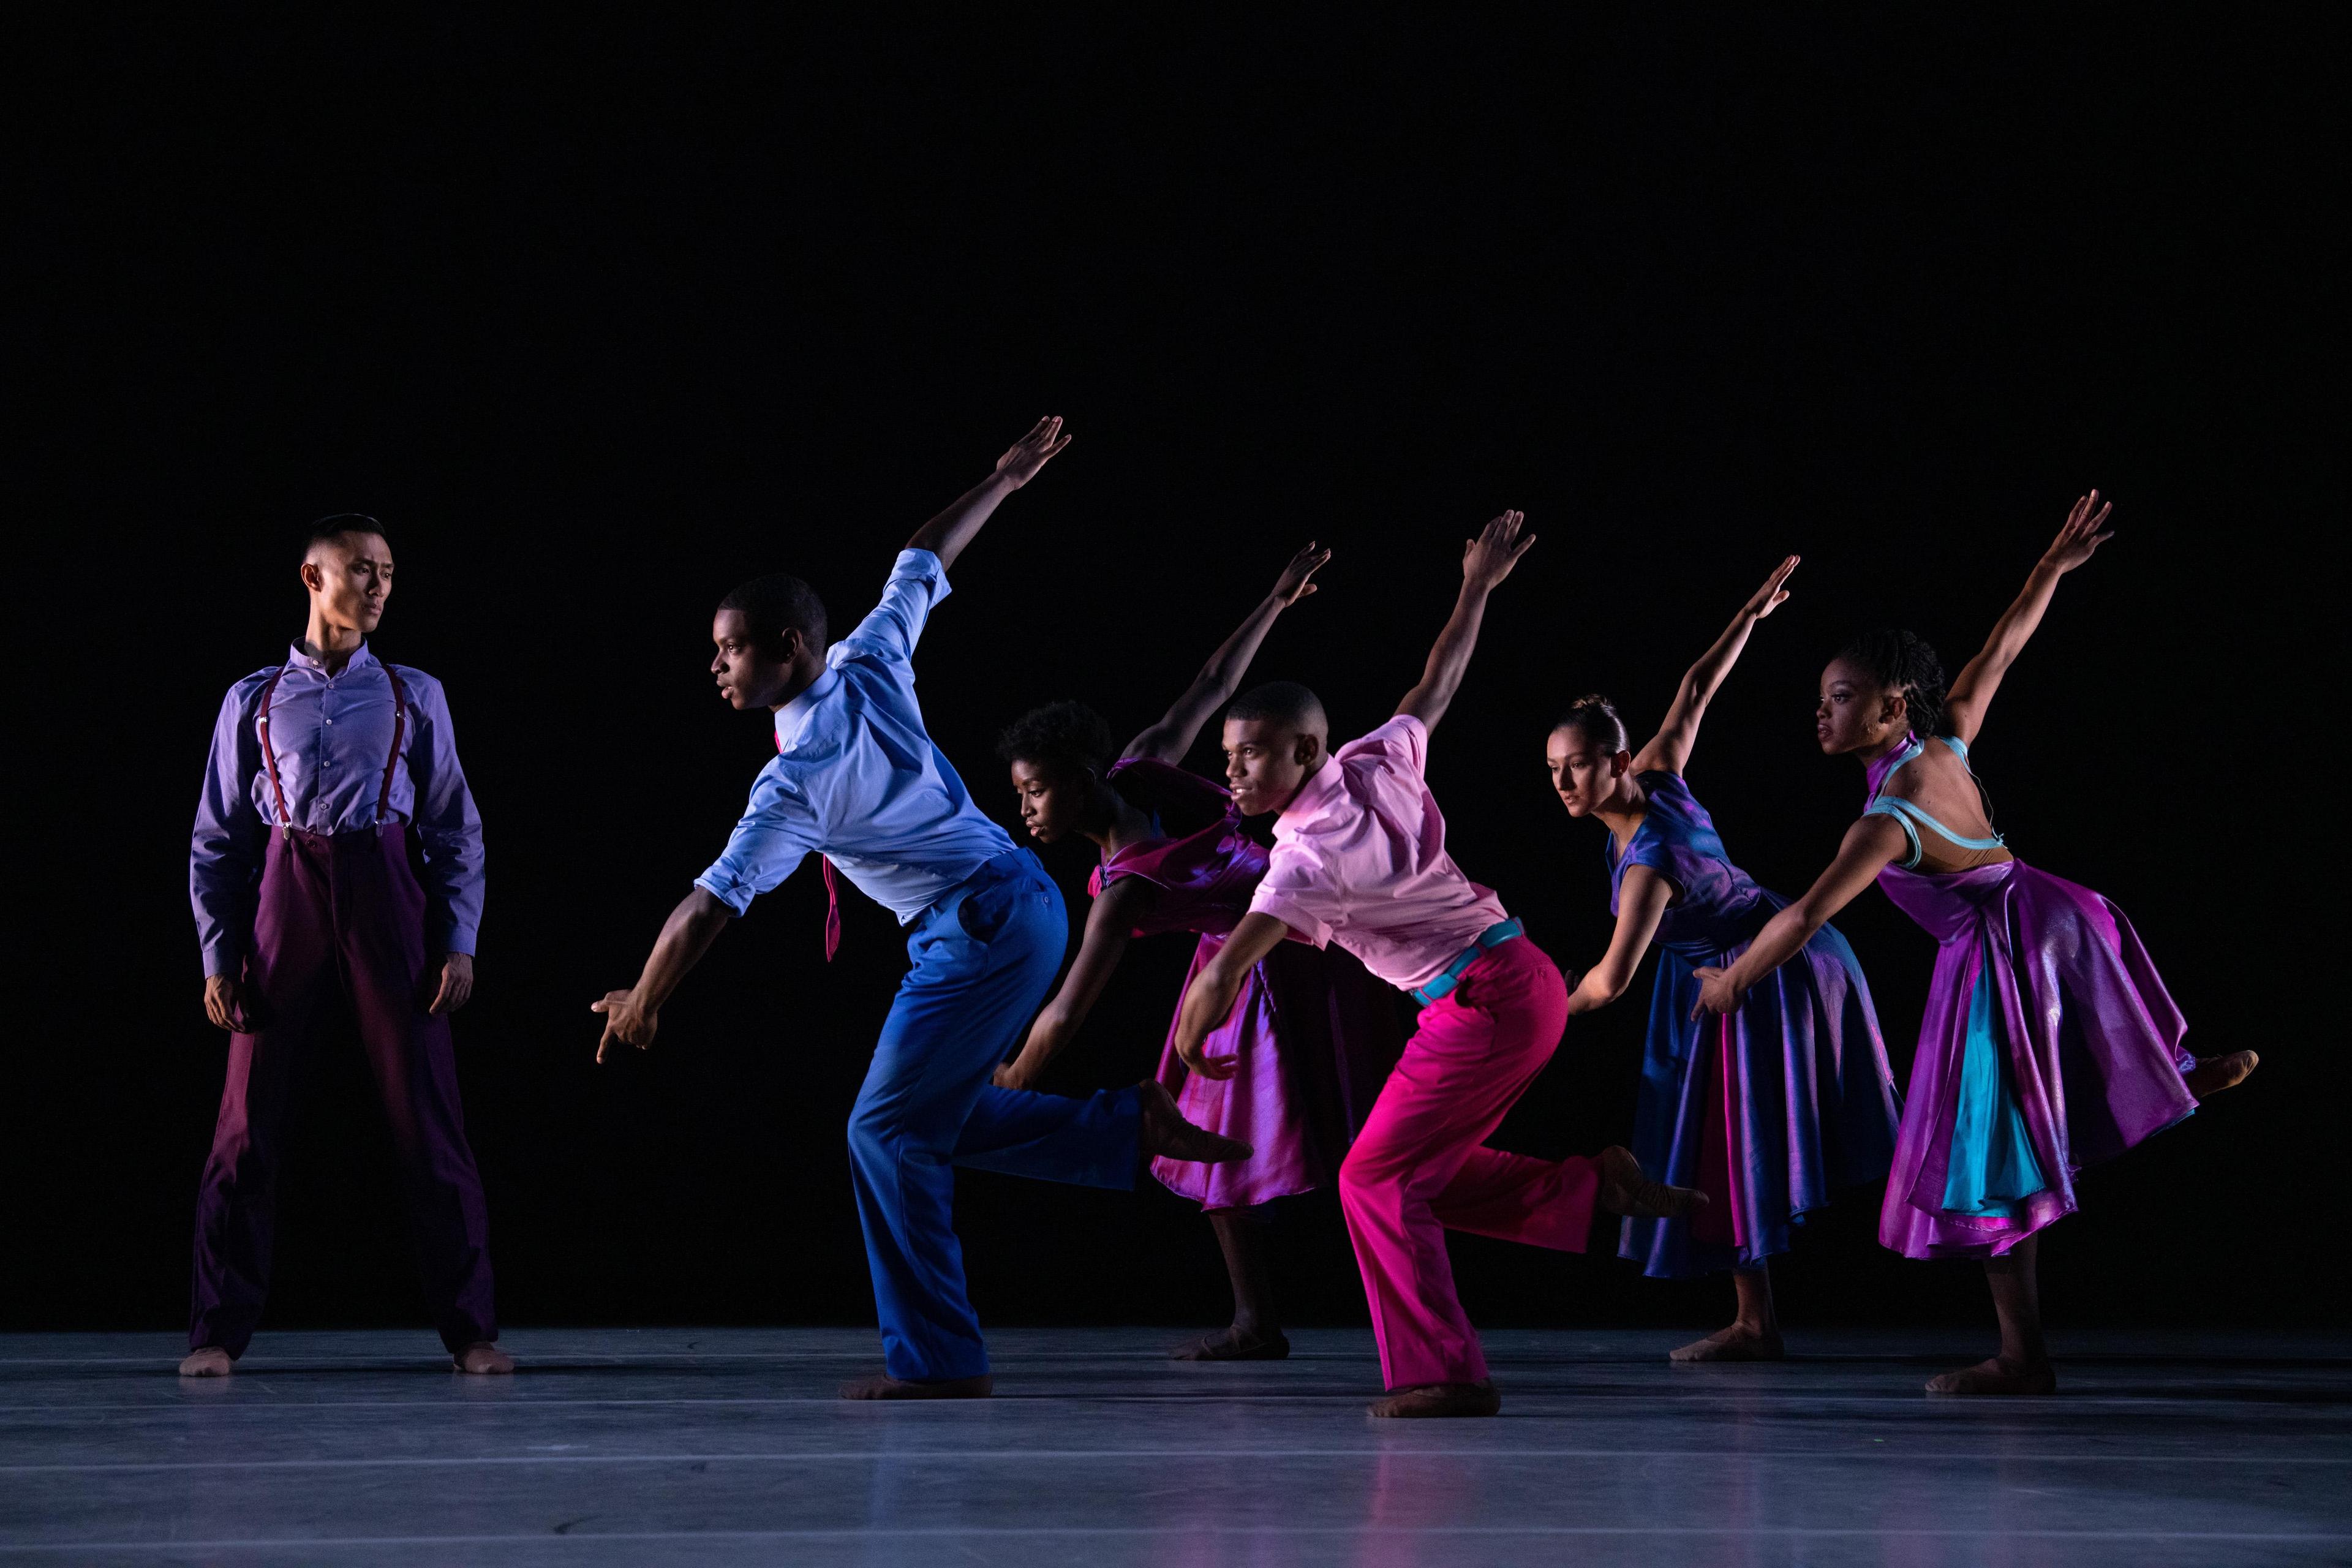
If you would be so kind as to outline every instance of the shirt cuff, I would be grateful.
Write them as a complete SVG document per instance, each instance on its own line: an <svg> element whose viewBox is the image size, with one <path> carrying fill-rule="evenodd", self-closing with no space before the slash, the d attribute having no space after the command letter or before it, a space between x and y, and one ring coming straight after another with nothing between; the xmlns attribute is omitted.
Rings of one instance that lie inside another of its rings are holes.
<svg viewBox="0 0 2352 1568"><path fill-rule="evenodd" d="M427 955L453 953L473 956L477 953L478 928L446 921L436 922L428 931Z"/></svg>
<svg viewBox="0 0 2352 1568"><path fill-rule="evenodd" d="M206 977L222 976L236 979L242 976L244 952L242 946L232 941L225 940L217 943L203 946L201 950Z"/></svg>
<svg viewBox="0 0 2352 1568"><path fill-rule="evenodd" d="M715 867L694 880L694 886L707 891L724 904L738 917L745 914L756 890L723 871L721 868Z"/></svg>
<svg viewBox="0 0 2352 1568"><path fill-rule="evenodd" d="M933 586L932 604L943 599L952 592L944 564L937 554L930 550L903 549L894 562L889 580L919 580Z"/></svg>
<svg viewBox="0 0 2352 1568"><path fill-rule="evenodd" d="M1311 913L1276 892L1270 893L1262 887L1251 904L1250 912L1272 916L1286 924L1297 937L1320 949L1328 946L1333 935L1332 928Z"/></svg>

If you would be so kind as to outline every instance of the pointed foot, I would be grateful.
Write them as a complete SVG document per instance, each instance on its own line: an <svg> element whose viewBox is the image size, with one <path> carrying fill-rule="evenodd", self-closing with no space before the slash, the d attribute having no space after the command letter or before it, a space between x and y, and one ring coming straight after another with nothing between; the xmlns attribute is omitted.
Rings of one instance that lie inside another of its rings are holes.
<svg viewBox="0 0 2352 1568"><path fill-rule="evenodd" d="M1682 1365L1710 1363L1779 1362L1785 1358L1783 1342L1777 1331L1768 1331L1737 1322L1703 1339L1670 1352L1669 1361Z"/></svg>
<svg viewBox="0 0 2352 1568"><path fill-rule="evenodd" d="M184 1377L225 1377L230 1374L235 1360L224 1350L215 1345L195 1349L178 1364L178 1375Z"/></svg>
<svg viewBox="0 0 2352 1568"><path fill-rule="evenodd" d="M1181 1344L1169 1352L1171 1360L1194 1362L1264 1361L1286 1359L1291 1351L1289 1342L1278 1330L1264 1334L1244 1331L1237 1327L1229 1328Z"/></svg>
<svg viewBox="0 0 2352 1568"><path fill-rule="evenodd" d="M1596 1160L1601 1181L1597 1205L1606 1212L1640 1219L1681 1219L1709 1201L1704 1193L1689 1188L1671 1186L1648 1177L1634 1154L1621 1145L1606 1149Z"/></svg>
<svg viewBox="0 0 2352 1568"><path fill-rule="evenodd" d="M1152 1079L1138 1084L1140 1115L1139 1136L1142 1152L1148 1156L1162 1157L1180 1162L1219 1163L1249 1158L1252 1146L1196 1126L1186 1119L1164 1086Z"/></svg>
<svg viewBox="0 0 2352 1568"><path fill-rule="evenodd" d="M2030 1364L1996 1357L1969 1367L1938 1375L1925 1384L1929 1394L1977 1396L1996 1395L2047 1395L2056 1392L2054 1368L2046 1362Z"/></svg>
<svg viewBox="0 0 2352 1568"><path fill-rule="evenodd" d="M453 1359L456 1370L464 1373L478 1375L504 1375L513 1373L517 1367L514 1360L491 1342L483 1341L471 1343L457 1353Z"/></svg>
<svg viewBox="0 0 2352 1568"><path fill-rule="evenodd" d="M1473 1384L1444 1384L1415 1386L1395 1391L1367 1407L1369 1415L1381 1418L1423 1418L1489 1417L1498 1415L1501 1400L1490 1379Z"/></svg>
<svg viewBox="0 0 2352 1568"><path fill-rule="evenodd" d="M2192 1069L2182 1075L2183 1082L2192 1095L2201 1100L2234 1087L2242 1082L2259 1065L2258 1054L2251 1050L2242 1050L2224 1055L2200 1058Z"/></svg>
<svg viewBox="0 0 2352 1568"><path fill-rule="evenodd" d="M839 1385L839 1397L850 1400L931 1400L988 1398L992 1395L992 1377L985 1374L974 1377L928 1382L901 1380L882 1373L846 1382Z"/></svg>

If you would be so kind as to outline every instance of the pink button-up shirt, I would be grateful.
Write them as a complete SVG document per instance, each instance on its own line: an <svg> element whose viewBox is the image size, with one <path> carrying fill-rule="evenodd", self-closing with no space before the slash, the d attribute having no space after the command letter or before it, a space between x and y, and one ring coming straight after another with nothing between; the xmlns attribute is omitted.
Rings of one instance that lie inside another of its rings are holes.
<svg viewBox="0 0 2352 1568"><path fill-rule="evenodd" d="M1468 879L1444 851L1444 822L1423 777L1429 731L1416 717L1402 714L1337 751L1305 784L1276 823L1269 866L1252 900L1251 911L1275 916L1320 948L1335 940L1381 980L1412 990L1434 978L1487 929L1509 918L1493 891Z"/></svg>

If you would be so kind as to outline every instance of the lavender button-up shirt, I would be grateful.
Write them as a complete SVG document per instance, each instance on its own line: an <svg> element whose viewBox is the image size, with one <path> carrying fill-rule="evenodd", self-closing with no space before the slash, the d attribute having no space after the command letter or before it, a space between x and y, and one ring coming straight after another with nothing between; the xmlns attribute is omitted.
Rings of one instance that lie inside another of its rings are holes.
<svg viewBox="0 0 2352 1568"><path fill-rule="evenodd" d="M289 826L328 835L373 829L394 740L395 702L385 668L364 646L333 676L317 659L293 647L271 698L269 731ZM270 826L279 820L257 722L261 694L279 667L267 667L229 689L219 712L192 837L191 895L206 974L236 975L251 942L255 897ZM474 953L483 899L483 847L480 819L459 763L446 698L440 682L419 669L397 666L409 709L389 794L389 817L409 824L423 850L427 952Z"/></svg>

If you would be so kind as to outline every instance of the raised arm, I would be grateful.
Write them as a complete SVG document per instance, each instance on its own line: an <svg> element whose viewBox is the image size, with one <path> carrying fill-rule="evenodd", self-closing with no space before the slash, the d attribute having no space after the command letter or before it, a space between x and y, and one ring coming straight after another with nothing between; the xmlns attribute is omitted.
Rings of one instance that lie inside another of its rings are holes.
<svg viewBox="0 0 2352 1568"><path fill-rule="evenodd" d="M1181 762L1208 719L1231 700L1268 630L1282 610L1318 591L1310 577L1330 558L1331 552L1311 541L1289 560L1272 591L1215 651L1188 688L1160 720L1136 736L1122 752L1122 758L1146 757L1171 764Z"/></svg>
<svg viewBox="0 0 2352 1568"><path fill-rule="evenodd" d="M1725 969L1701 968L1696 972L1702 990L1694 1015L1735 1011L1748 990L1765 975L1799 952L1819 930L1867 887L1883 868L1907 852L1908 843L1900 826L1885 815L1864 816L1849 828L1832 862L1803 895L1774 914L1736 963Z"/></svg>
<svg viewBox="0 0 2352 1568"><path fill-rule="evenodd" d="M1522 535L1524 513L1510 510L1488 522L1478 538L1465 542L1463 564L1464 579L1454 611L1430 653L1422 679L1403 699L1395 712L1418 718L1426 729L1433 730L1448 708L1462 681L1476 642L1486 599L1536 540L1534 534Z"/></svg>
<svg viewBox="0 0 2352 1568"><path fill-rule="evenodd" d="M1044 419L999 459L994 473L919 529L908 543L908 549L927 551L938 556L943 568L950 568L1005 498L1034 478L1043 466L1067 445L1070 437L1062 433L1062 418L1053 416Z"/></svg>
<svg viewBox="0 0 2352 1568"><path fill-rule="evenodd" d="M1683 772L1705 711L1719 686L1739 657L1756 623L1769 615L1790 596L1784 584L1801 559L1790 554L1778 565L1696 663L1685 674L1659 732L1642 749L1633 764L1635 773L1657 771L1678 774Z"/></svg>
<svg viewBox="0 0 2352 1568"><path fill-rule="evenodd" d="M2058 536L2035 565L2019 596L1998 621L1984 648L1964 668L1949 688L1945 709L1947 726L1965 744L1973 742L1983 722L1984 713L2006 673L2033 634L2049 605L2061 576L2086 562L2112 532L2101 531L2112 509L2095 489L2075 503Z"/></svg>
<svg viewBox="0 0 2352 1568"><path fill-rule="evenodd" d="M1080 950L1062 984L1034 1022L1016 1058L999 1067L992 1080L1000 1087L1018 1089L1034 1089L1038 1078L1080 1028L1123 957L1132 931L1156 901L1160 889L1139 878L1125 877L1113 881L1093 903L1082 937Z"/></svg>

